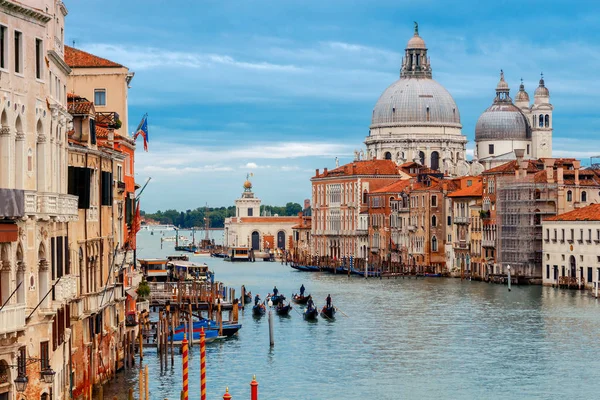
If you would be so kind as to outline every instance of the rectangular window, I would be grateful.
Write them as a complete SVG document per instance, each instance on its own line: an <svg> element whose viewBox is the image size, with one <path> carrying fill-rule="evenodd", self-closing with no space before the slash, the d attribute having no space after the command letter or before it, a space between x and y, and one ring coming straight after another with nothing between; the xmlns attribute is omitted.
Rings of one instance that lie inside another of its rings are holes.
<svg viewBox="0 0 600 400"><path fill-rule="evenodd" d="M95 120L91 119L89 120L90 136L90 140L91 144L95 145L97 142L96 131L96 127Z"/></svg>
<svg viewBox="0 0 600 400"><path fill-rule="evenodd" d="M22 37L22 33L14 30L14 43L15 65L15 73L23 73L23 60Z"/></svg>
<svg viewBox="0 0 600 400"><path fill-rule="evenodd" d="M489 144L489 153L490 155L494 154L494 144Z"/></svg>
<svg viewBox="0 0 600 400"><path fill-rule="evenodd" d="M47 369L50 367L49 360L49 342L47 341L43 341L45 342L40 342L40 357L41 369L42 371Z"/></svg>
<svg viewBox="0 0 600 400"><path fill-rule="evenodd" d="M253 215L253 208L248 208L247 211L247 215L248 217L252 217Z"/></svg>
<svg viewBox="0 0 600 400"><path fill-rule="evenodd" d="M550 238L550 236L549 229L546 229L546 240L549 240Z"/></svg>
<svg viewBox="0 0 600 400"><path fill-rule="evenodd" d="M527 144L527 154L531 153L530 152L530 146L531 145Z"/></svg>
<svg viewBox="0 0 600 400"><path fill-rule="evenodd" d="M94 94L94 104L98 106L105 106L106 104L106 90L104 89L95 89Z"/></svg>
<svg viewBox="0 0 600 400"><path fill-rule="evenodd" d="M449 216L447 218L447 225L450 226L452 225L452 218L453 217Z"/></svg>
<svg viewBox="0 0 600 400"><path fill-rule="evenodd" d="M433 195L431 198L431 206L433 207L437 207L437 196Z"/></svg>
<svg viewBox="0 0 600 400"><path fill-rule="evenodd" d="M91 170L87 168L76 167L68 166L68 193L70 194L79 196L78 201L78 208L83 209L90 209L90 186Z"/></svg>
<svg viewBox="0 0 600 400"><path fill-rule="evenodd" d="M546 279L549 279L550 277L550 265L547 265L546 268Z"/></svg>
<svg viewBox="0 0 600 400"><path fill-rule="evenodd" d="M5 69L7 69L7 62L8 56L7 52L8 48L8 38L7 27L0 25L0 68Z"/></svg>
<svg viewBox="0 0 600 400"><path fill-rule="evenodd" d="M36 38L35 41L35 47L36 63L35 68L36 66L36 78L41 80L42 76L42 72L43 66L42 62L43 58L43 43L41 39Z"/></svg>
<svg viewBox="0 0 600 400"><path fill-rule="evenodd" d="M563 229L561 229L561 241L565 242L563 241L565 241L565 230Z"/></svg>
<svg viewBox="0 0 600 400"><path fill-rule="evenodd" d="M118 165L117 168L117 181L119 182L123 182L123 167L120 165Z"/></svg>
<svg viewBox="0 0 600 400"><path fill-rule="evenodd" d="M102 171L101 176L101 206L112 206L113 200L113 186L112 188L113 177L111 172Z"/></svg>
<svg viewBox="0 0 600 400"><path fill-rule="evenodd" d="M557 280L558 276L557 277L558 273L558 266L556 265L553 266L554 272L554 280Z"/></svg>
<svg viewBox="0 0 600 400"><path fill-rule="evenodd" d="M593 282L593 272L592 267L588 267L587 270L587 281L588 283Z"/></svg>

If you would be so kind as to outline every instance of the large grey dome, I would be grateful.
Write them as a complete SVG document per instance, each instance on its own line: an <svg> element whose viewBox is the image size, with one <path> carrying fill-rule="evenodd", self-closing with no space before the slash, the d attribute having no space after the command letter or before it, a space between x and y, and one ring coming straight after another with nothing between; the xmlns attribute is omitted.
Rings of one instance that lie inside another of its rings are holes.
<svg viewBox="0 0 600 400"><path fill-rule="evenodd" d="M478 119L475 130L475 141L488 140L501 140L505 139L514 140L529 140L531 137L530 127L527 119L518 107L511 103L494 103Z"/></svg>
<svg viewBox="0 0 600 400"><path fill-rule="evenodd" d="M443 126L461 128L459 110L451 95L444 87L432 79L428 78L401 78L388 87L379 98L373 110L371 127L398 126Z"/></svg>

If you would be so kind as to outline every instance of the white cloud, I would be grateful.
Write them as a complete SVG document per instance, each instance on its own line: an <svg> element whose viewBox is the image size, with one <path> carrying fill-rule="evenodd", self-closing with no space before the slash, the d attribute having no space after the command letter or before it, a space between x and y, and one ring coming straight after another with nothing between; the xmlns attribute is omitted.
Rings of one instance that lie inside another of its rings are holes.
<svg viewBox="0 0 600 400"><path fill-rule="evenodd" d="M258 168L258 165L257 164L253 162L251 162L247 163L244 167L243 165L242 168L249 168L254 169Z"/></svg>

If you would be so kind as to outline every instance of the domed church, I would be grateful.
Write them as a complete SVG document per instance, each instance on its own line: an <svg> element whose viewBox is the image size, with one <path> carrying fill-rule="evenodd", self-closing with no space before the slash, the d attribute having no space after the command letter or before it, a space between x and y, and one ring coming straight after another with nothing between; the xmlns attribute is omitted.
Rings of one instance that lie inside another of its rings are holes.
<svg viewBox="0 0 600 400"><path fill-rule="evenodd" d="M530 159L548 158L552 156L552 113L553 107L549 101L549 91L545 86L543 75L534 93L534 103L530 106L530 99L522 81L514 103L509 95L510 89L504 78L504 74L501 70L500 79L496 88L496 96L492 104L478 119L475 130L475 146L474 161L480 163L486 170L516 159L514 150L519 149L524 150L524 159Z"/></svg>
<svg viewBox="0 0 600 400"><path fill-rule="evenodd" d="M409 160L450 175L465 175L469 173L469 165L465 159L465 147L467 140L461 131L462 127L458 107L449 92L432 78L432 69L425 42L419 35L417 22L415 25L414 35L407 43L400 72L400 78L389 86L380 97L373 110L369 134L365 141L367 159L389 159L401 164Z"/></svg>

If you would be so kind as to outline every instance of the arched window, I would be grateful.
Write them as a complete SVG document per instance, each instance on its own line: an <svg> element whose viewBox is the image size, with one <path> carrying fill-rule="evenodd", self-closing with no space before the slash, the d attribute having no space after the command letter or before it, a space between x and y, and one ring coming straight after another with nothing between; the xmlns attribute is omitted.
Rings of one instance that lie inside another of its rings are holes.
<svg viewBox="0 0 600 400"><path fill-rule="evenodd" d="M539 127L543 127L544 125L544 117L543 115L539 115Z"/></svg>
<svg viewBox="0 0 600 400"><path fill-rule="evenodd" d="M392 155L391 152L385 152L384 157L386 160L390 160L392 159Z"/></svg>
<svg viewBox="0 0 600 400"><path fill-rule="evenodd" d="M430 110L429 105L426 109L426 121L430 121Z"/></svg>
<svg viewBox="0 0 600 400"><path fill-rule="evenodd" d="M419 153L419 157L420 163L421 165L425 165L425 153L421 151Z"/></svg>
<svg viewBox="0 0 600 400"><path fill-rule="evenodd" d="M437 218L434 214L431 218L431 225L432 227L436 227L437 225Z"/></svg>
<svg viewBox="0 0 600 400"><path fill-rule="evenodd" d="M431 166L430 164L431 169L435 170L439 170L439 153L436 151L435 151L431 153Z"/></svg>
<svg viewBox="0 0 600 400"><path fill-rule="evenodd" d="M546 114L545 117L545 127L548 128L550 124L550 118L548 114Z"/></svg>
<svg viewBox="0 0 600 400"><path fill-rule="evenodd" d="M587 195L586 191L583 191L581 194L581 202L587 202Z"/></svg>
<svg viewBox="0 0 600 400"><path fill-rule="evenodd" d="M362 200L363 204L367 204L367 197L368 193L366 189L363 193L363 198Z"/></svg>
<svg viewBox="0 0 600 400"><path fill-rule="evenodd" d="M431 244L432 252L437 252L438 250L438 246L437 239L434 235L431 240Z"/></svg>
<svg viewBox="0 0 600 400"><path fill-rule="evenodd" d="M567 201L570 202L572 201L572 191L570 190L568 191L567 192Z"/></svg>

